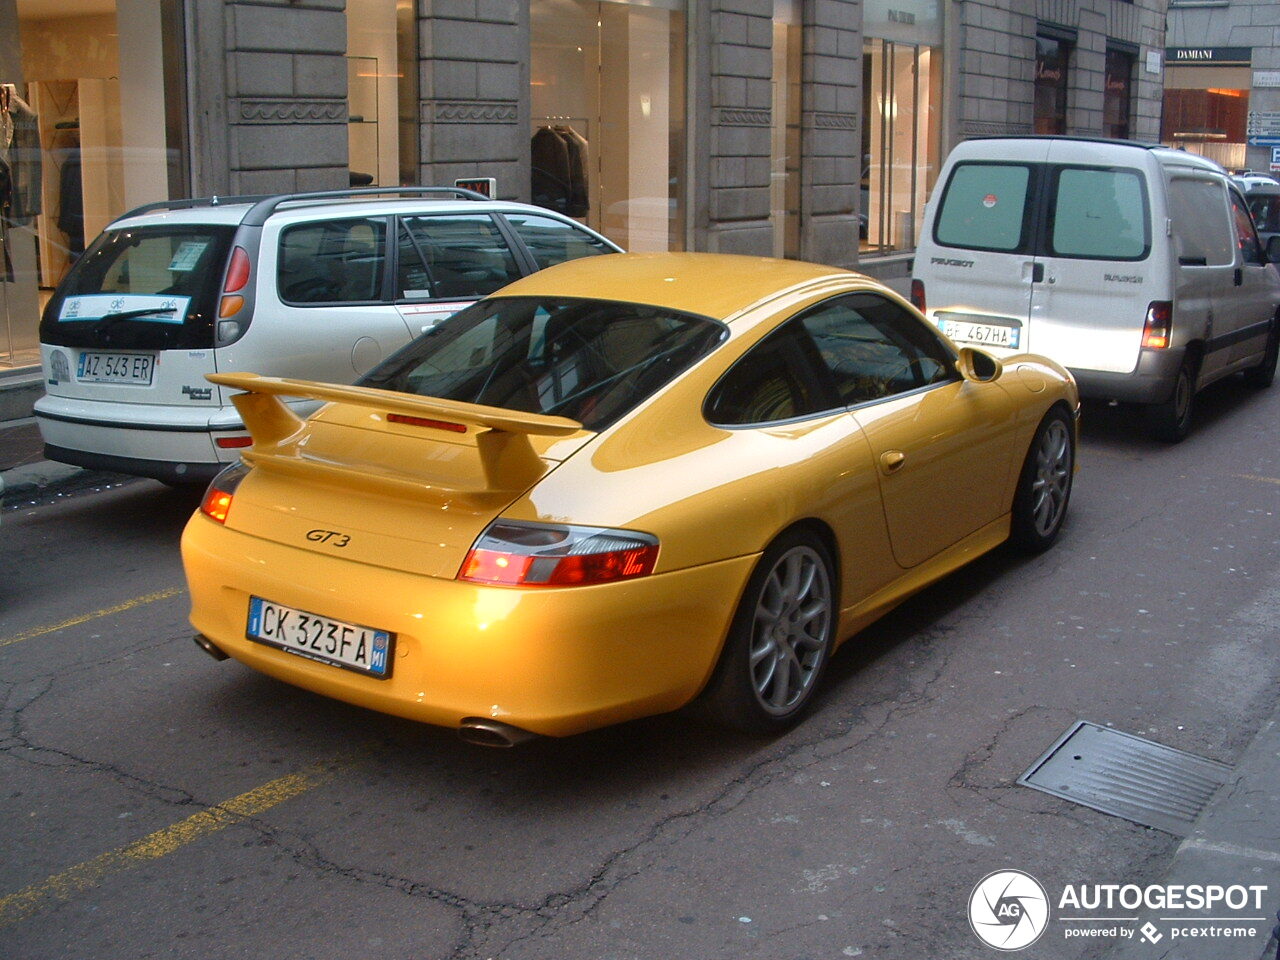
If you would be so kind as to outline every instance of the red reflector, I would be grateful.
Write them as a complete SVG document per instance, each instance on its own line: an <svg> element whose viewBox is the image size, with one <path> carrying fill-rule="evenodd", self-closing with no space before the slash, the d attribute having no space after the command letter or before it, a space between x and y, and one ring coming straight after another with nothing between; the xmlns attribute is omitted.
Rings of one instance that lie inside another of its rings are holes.
<svg viewBox="0 0 1280 960"><path fill-rule="evenodd" d="M387 415L387 420L391 422L443 430L458 433L463 433L467 432L467 427L463 424L392 413Z"/></svg>
<svg viewBox="0 0 1280 960"><path fill-rule="evenodd" d="M216 446L223 449L244 448L252 445L253 441L252 436L239 436L237 437L220 437L215 440Z"/></svg>
<svg viewBox="0 0 1280 960"><path fill-rule="evenodd" d="M250 273L250 261L246 251L240 247L235 247L232 254L225 281L224 293L231 293L241 290L248 281Z"/></svg>
<svg viewBox="0 0 1280 960"><path fill-rule="evenodd" d="M208 516L220 523L225 523L229 509L233 499L233 494L211 488L206 494L201 506L202 511Z"/></svg>
<svg viewBox="0 0 1280 960"><path fill-rule="evenodd" d="M648 546L639 548L600 554L593 554L563 557L548 580L549 585L578 585L604 582L645 575L651 572L656 561L658 550L656 546Z"/></svg>

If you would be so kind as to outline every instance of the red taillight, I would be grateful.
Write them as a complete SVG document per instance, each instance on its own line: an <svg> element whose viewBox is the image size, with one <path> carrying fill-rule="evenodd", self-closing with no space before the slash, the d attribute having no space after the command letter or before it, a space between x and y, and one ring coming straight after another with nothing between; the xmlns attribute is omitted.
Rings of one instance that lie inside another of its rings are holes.
<svg viewBox="0 0 1280 960"><path fill-rule="evenodd" d="M225 524L237 487L250 470L245 464L239 463L226 468L214 478L205 494L201 504L201 511L207 516L219 523Z"/></svg>
<svg viewBox="0 0 1280 960"><path fill-rule="evenodd" d="M251 446L253 442L252 436L236 436L232 437L220 437L215 440L216 446L222 449L230 449L245 448Z"/></svg>
<svg viewBox="0 0 1280 960"><path fill-rule="evenodd" d="M237 246L233 249L223 291L225 293L234 293L244 288L248 281L250 274L250 262L247 252L242 248Z"/></svg>
<svg viewBox="0 0 1280 960"><path fill-rule="evenodd" d="M1173 304L1168 301L1154 301L1149 304L1145 320L1141 346L1152 349L1164 349L1169 347L1170 343Z"/></svg>
<svg viewBox="0 0 1280 960"><path fill-rule="evenodd" d="M388 422L438 429L458 433L466 433L467 427L463 424L392 413L387 415Z"/></svg>
<svg viewBox="0 0 1280 960"><path fill-rule="evenodd" d="M926 302L925 286L923 281L919 279L912 279L910 290L910 301L916 308L922 312L926 312Z"/></svg>
<svg viewBox="0 0 1280 960"><path fill-rule="evenodd" d="M653 572L659 551L658 540L651 535L632 531L575 526L496 521L483 533L467 556L458 577L472 582L508 586L569 586L597 584L645 576Z"/></svg>

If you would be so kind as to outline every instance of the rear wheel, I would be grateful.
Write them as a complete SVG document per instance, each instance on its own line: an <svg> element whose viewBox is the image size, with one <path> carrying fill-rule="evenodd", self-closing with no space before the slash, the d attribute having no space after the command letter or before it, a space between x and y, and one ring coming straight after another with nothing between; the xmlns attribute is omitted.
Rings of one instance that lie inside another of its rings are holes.
<svg viewBox="0 0 1280 960"><path fill-rule="evenodd" d="M825 545L814 535L799 530L787 532L766 550L751 577L738 607L717 669L704 694L704 704L715 722L748 733L777 733L794 723L808 706L831 651L836 623L836 609L833 565Z"/></svg>
<svg viewBox="0 0 1280 960"><path fill-rule="evenodd" d="M1178 442L1185 438L1190 430L1194 409L1196 371L1192 357L1185 357L1178 371L1171 395L1165 402L1151 405L1147 408L1148 425L1152 435L1157 439L1172 443Z"/></svg>
<svg viewBox="0 0 1280 960"><path fill-rule="evenodd" d="M1265 389L1273 383L1277 369L1277 362L1280 357L1280 320L1273 320L1262 362L1256 366L1245 370L1244 375L1246 384L1256 389Z"/></svg>
<svg viewBox="0 0 1280 960"><path fill-rule="evenodd" d="M1045 415L1038 428L1023 465L1012 509L1010 538L1014 544L1026 551L1036 553L1044 551L1056 540L1066 515L1074 477L1075 438L1069 414L1060 407L1054 407Z"/></svg>

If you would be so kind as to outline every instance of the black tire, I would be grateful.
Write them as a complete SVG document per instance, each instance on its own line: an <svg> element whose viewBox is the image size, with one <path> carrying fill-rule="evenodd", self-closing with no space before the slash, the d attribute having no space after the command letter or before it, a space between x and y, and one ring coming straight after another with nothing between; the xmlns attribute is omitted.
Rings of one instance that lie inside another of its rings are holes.
<svg viewBox="0 0 1280 960"><path fill-rule="evenodd" d="M798 529L785 532L765 551L750 578L736 612L719 663L702 696L702 706L713 721L739 731L754 734L777 734L794 724L808 708L831 653L838 617L838 588L829 551L816 536Z"/></svg>
<svg viewBox="0 0 1280 960"><path fill-rule="evenodd" d="M1146 412L1149 431L1154 438L1170 443L1177 443L1184 439L1190 431L1194 412L1196 392L1196 367L1192 357L1186 357L1178 370L1170 396L1166 401L1148 406Z"/></svg>
<svg viewBox="0 0 1280 960"><path fill-rule="evenodd" d="M1244 370L1244 378L1247 385L1255 389L1264 389L1270 387L1274 381L1277 369L1277 363L1280 358L1280 320L1273 320L1267 342L1263 359L1260 365Z"/></svg>
<svg viewBox="0 0 1280 960"><path fill-rule="evenodd" d="M1047 412L1038 427L1028 451L1020 474L1012 508L1010 541L1024 552L1039 553L1047 549L1057 540L1068 509L1074 476L1075 458L1075 431L1070 414L1058 405Z"/></svg>

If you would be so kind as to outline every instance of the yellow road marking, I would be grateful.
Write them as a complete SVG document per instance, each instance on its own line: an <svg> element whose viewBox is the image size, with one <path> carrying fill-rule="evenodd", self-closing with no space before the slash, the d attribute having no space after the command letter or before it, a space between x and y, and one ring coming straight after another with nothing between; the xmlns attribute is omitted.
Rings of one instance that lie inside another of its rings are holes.
<svg viewBox="0 0 1280 960"><path fill-rule="evenodd" d="M1280 485L1280 478L1276 478L1256 475L1247 474L1245 475L1236 475L1236 479L1242 479L1273 484Z"/></svg>
<svg viewBox="0 0 1280 960"><path fill-rule="evenodd" d="M65 629L160 600L175 596L184 592L183 587L175 587L138 597L113 606L51 625L33 629L8 638L0 639L0 647L2 647Z"/></svg>
<svg viewBox="0 0 1280 960"><path fill-rule="evenodd" d="M200 838L257 815L329 780L344 767L354 762L355 756L318 763L296 773L279 778L193 815L188 818L123 847L107 852L0 899L0 928L27 918L52 901L67 901L75 894L96 887L112 874L161 858Z"/></svg>

